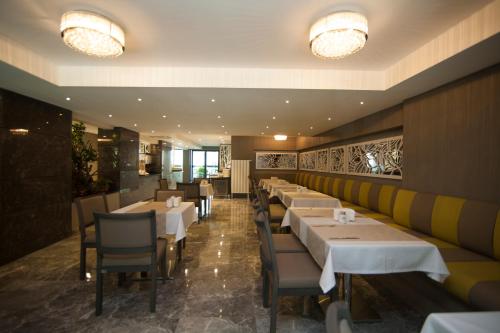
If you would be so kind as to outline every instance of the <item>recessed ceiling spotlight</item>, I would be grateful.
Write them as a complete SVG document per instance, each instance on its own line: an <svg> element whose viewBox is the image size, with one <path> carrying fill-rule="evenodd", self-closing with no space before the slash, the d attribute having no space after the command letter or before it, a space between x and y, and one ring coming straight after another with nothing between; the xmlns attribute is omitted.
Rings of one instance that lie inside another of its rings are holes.
<svg viewBox="0 0 500 333"><path fill-rule="evenodd" d="M360 101L360 104L363 105L365 103L362 101Z"/></svg>
<svg viewBox="0 0 500 333"><path fill-rule="evenodd" d="M221 115L217 115L217 118L220 119L221 119Z"/></svg>
<svg viewBox="0 0 500 333"><path fill-rule="evenodd" d="M177 127L180 128L181 126L181 124L177 124Z"/></svg>
<svg viewBox="0 0 500 333"><path fill-rule="evenodd" d="M112 114L109 114L108 117L111 118L112 116Z"/></svg>
<svg viewBox="0 0 500 333"><path fill-rule="evenodd" d="M211 100L212 103L216 101L213 97Z"/></svg>
<svg viewBox="0 0 500 333"><path fill-rule="evenodd" d="M138 126L137 123L134 123L133 126L136 127Z"/></svg>
<svg viewBox="0 0 500 333"><path fill-rule="evenodd" d="M269 127L270 126L266 125L266 129L269 129Z"/></svg>
<svg viewBox="0 0 500 333"><path fill-rule="evenodd" d="M70 97L66 97L66 100L69 101L72 99Z"/></svg>
<svg viewBox="0 0 500 333"><path fill-rule="evenodd" d="M285 103L288 104L291 102L289 100L285 100Z"/></svg>
<svg viewBox="0 0 500 333"><path fill-rule="evenodd" d="M299 136L302 134L299 132L296 134Z"/></svg>
<svg viewBox="0 0 500 333"><path fill-rule="evenodd" d="M155 133L155 130L152 130L151 133Z"/></svg>
<svg viewBox="0 0 500 333"><path fill-rule="evenodd" d="M272 119L275 120L276 118L276 116L273 116Z"/></svg>
<svg viewBox="0 0 500 333"><path fill-rule="evenodd" d="M221 128L224 128L226 126L222 125L221 124Z"/></svg>
<svg viewBox="0 0 500 333"><path fill-rule="evenodd" d="M228 132L227 131L224 132L227 136Z"/></svg>
<svg viewBox="0 0 500 333"><path fill-rule="evenodd" d="M312 126L311 126L309 127L311 131L314 127Z"/></svg>
<svg viewBox="0 0 500 333"><path fill-rule="evenodd" d="M329 120L327 121L331 121L332 118L330 117L326 118Z"/></svg>
<svg viewBox="0 0 500 333"><path fill-rule="evenodd" d="M142 102L142 98L137 98L138 103L139 102Z"/></svg>
<svg viewBox="0 0 500 333"><path fill-rule="evenodd" d="M166 115L162 115L162 118L166 118L167 116Z"/></svg>
<svg viewBox="0 0 500 333"><path fill-rule="evenodd" d="M191 131L188 131L188 134L191 134Z"/></svg>
<svg viewBox="0 0 500 333"><path fill-rule="evenodd" d="M262 135L264 135L264 132L259 133Z"/></svg>

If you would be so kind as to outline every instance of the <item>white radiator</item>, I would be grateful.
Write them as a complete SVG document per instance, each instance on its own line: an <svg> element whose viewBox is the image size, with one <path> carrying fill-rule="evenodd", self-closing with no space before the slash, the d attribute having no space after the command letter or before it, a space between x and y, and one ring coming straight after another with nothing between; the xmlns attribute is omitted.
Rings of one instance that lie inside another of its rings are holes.
<svg viewBox="0 0 500 333"><path fill-rule="evenodd" d="M249 186L250 164L250 160L231 160L231 192L234 194L249 194Z"/></svg>

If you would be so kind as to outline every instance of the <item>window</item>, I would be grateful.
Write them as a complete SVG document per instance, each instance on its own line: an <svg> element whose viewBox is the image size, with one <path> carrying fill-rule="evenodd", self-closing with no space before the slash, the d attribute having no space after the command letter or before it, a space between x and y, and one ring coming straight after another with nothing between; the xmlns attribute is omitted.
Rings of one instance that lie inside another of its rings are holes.
<svg viewBox="0 0 500 333"><path fill-rule="evenodd" d="M173 149L172 152L172 168L178 170L182 170L183 166L183 150L179 149Z"/></svg>
<svg viewBox="0 0 500 333"><path fill-rule="evenodd" d="M211 175L218 174L219 151L192 150L192 160L191 171L192 178L206 178Z"/></svg>

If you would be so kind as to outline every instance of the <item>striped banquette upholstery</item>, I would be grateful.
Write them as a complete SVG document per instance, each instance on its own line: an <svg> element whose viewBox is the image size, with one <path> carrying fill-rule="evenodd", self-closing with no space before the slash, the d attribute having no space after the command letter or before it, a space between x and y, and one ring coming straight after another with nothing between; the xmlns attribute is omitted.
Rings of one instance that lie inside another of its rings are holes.
<svg viewBox="0 0 500 333"><path fill-rule="evenodd" d="M296 177L297 183L320 192L339 198L343 206L351 208L360 213L386 223L391 226L412 234L436 245L440 251L450 271L450 276L445 280L444 287L450 292L478 309L491 310L500 310L500 206L495 204L436 194L416 192L391 185L385 185L364 181L299 172Z"/></svg>

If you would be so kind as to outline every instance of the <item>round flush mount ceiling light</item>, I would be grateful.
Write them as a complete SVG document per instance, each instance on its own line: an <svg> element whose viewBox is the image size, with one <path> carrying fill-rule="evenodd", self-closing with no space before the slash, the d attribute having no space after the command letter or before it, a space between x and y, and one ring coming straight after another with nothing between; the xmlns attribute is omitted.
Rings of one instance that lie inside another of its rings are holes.
<svg viewBox="0 0 500 333"><path fill-rule="evenodd" d="M86 11L69 11L62 15L60 29L64 43L73 49L91 56L106 58L118 57L124 52L125 42L125 36L122 28L107 18L101 15Z"/></svg>
<svg viewBox="0 0 500 333"><path fill-rule="evenodd" d="M310 32L309 40L312 53L320 58L333 59L340 59L356 53L363 48L368 38L368 25L366 17L358 13L346 11L342 12L336 12L320 19L311 27Z"/></svg>

